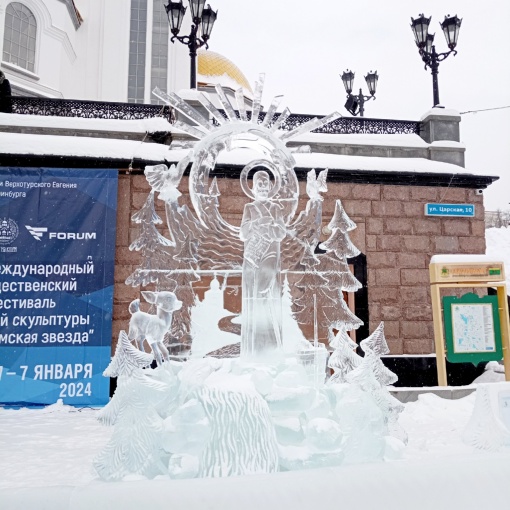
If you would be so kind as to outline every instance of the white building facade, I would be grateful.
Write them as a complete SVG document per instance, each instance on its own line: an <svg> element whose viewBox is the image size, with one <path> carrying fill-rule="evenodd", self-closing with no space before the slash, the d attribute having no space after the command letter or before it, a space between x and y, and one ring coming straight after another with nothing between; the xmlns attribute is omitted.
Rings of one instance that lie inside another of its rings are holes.
<svg viewBox="0 0 510 510"><path fill-rule="evenodd" d="M0 67L10 82L14 95L105 101L149 103L154 101L150 94L154 87L169 91L180 90L188 85L189 56L187 47L181 44L172 44L169 39L169 26L162 0L24 0L18 1L0 0ZM183 22L190 24L189 18Z"/></svg>

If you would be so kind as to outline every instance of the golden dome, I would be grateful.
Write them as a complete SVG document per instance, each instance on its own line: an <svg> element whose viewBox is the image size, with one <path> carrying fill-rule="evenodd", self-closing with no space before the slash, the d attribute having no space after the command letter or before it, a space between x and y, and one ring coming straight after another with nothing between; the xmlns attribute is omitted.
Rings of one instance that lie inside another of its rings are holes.
<svg viewBox="0 0 510 510"><path fill-rule="evenodd" d="M198 84L219 84L236 89L240 86L251 94L253 94L250 84L242 72L235 64L225 57L218 53L208 50L198 50L197 79ZM230 79L234 81L229 83Z"/></svg>

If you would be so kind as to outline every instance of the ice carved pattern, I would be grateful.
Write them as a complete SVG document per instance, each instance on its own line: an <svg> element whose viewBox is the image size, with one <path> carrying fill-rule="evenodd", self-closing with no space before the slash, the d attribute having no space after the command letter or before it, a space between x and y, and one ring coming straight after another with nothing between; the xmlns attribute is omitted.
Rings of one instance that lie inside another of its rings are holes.
<svg viewBox="0 0 510 510"><path fill-rule="evenodd" d="M261 396L257 394L240 393L212 388L203 390L199 395L199 399L203 404L207 418L212 425L210 441L202 454L200 476L218 477L262 473L269 473L278 471L278 452L275 434L268 407Z"/></svg>

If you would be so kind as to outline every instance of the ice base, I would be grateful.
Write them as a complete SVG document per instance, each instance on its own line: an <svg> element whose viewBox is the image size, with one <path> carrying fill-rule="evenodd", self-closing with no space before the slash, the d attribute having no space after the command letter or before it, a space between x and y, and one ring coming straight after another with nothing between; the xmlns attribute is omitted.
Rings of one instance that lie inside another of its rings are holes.
<svg viewBox="0 0 510 510"><path fill-rule="evenodd" d="M285 358L273 364L251 362L247 364L240 359L193 358L184 363L170 362L156 368L139 369L118 384L125 390L117 392L102 414L108 417L112 409L116 412L115 428L110 442L93 463L101 479L116 481L134 475L152 478L162 475L173 479L234 476L335 466L342 464L382 460L388 447L394 457L394 442L387 425L387 421L375 398L356 384L325 384L325 357L320 376L307 370L306 358L301 355ZM133 423L144 425L133 431ZM138 400L133 395L144 396Z"/></svg>

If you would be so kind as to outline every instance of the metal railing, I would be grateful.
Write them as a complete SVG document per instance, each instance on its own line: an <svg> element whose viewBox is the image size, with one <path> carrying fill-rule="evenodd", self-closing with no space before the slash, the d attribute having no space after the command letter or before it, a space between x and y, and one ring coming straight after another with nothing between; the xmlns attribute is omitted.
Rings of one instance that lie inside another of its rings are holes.
<svg viewBox="0 0 510 510"><path fill-rule="evenodd" d="M420 129L421 123L417 121L385 119L381 119L345 117L341 117L312 131L312 133L337 134L420 134ZM290 114L288 118L281 124L280 129L290 131L315 118L322 118L322 115L299 114ZM265 119L266 112L260 112L258 118L259 124ZM227 115L223 110L219 110L222 115L227 119ZM273 122L278 121L278 115L275 115ZM247 112L248 119L251 119L251 112ZM239 116L238 110L235 115Z"/></svg>
<svg viewBox="0 0 510 510"><path fill-rule="evenodd" d="M403 120L380 119L345 117L341 117L313 131L313 133L342 134L420 134L420 122ZM291 130L315 117L311 115L291 114L283 124L281 129Z"/></svg>
<svg viewBox="0 0 510 510"><path fill-rule="evenodd" d="M171 107L167 106L148 104L105 102L79 100L13 96L11 100L12 104L12 113L30 115L108 119L132 120L159 117L163 117L170 120L172 111Z"/></svg>
<svg viewBox="0 0 510 510"><path fill-rule="evenodd" d="M173 110L170 106L164 105L106 102L64 99L12 96L12 113L16 114L69 117L132 120L157 117L164 117L173 123ZM313 131L315 133L342 134L420 134L420 122L414 121L402 120L341 117ZM319 116L304 114L291 114L282 125L280 129L292 130L312 119ZM261 112L259 116L261 122L266 112Z"/></svg>

